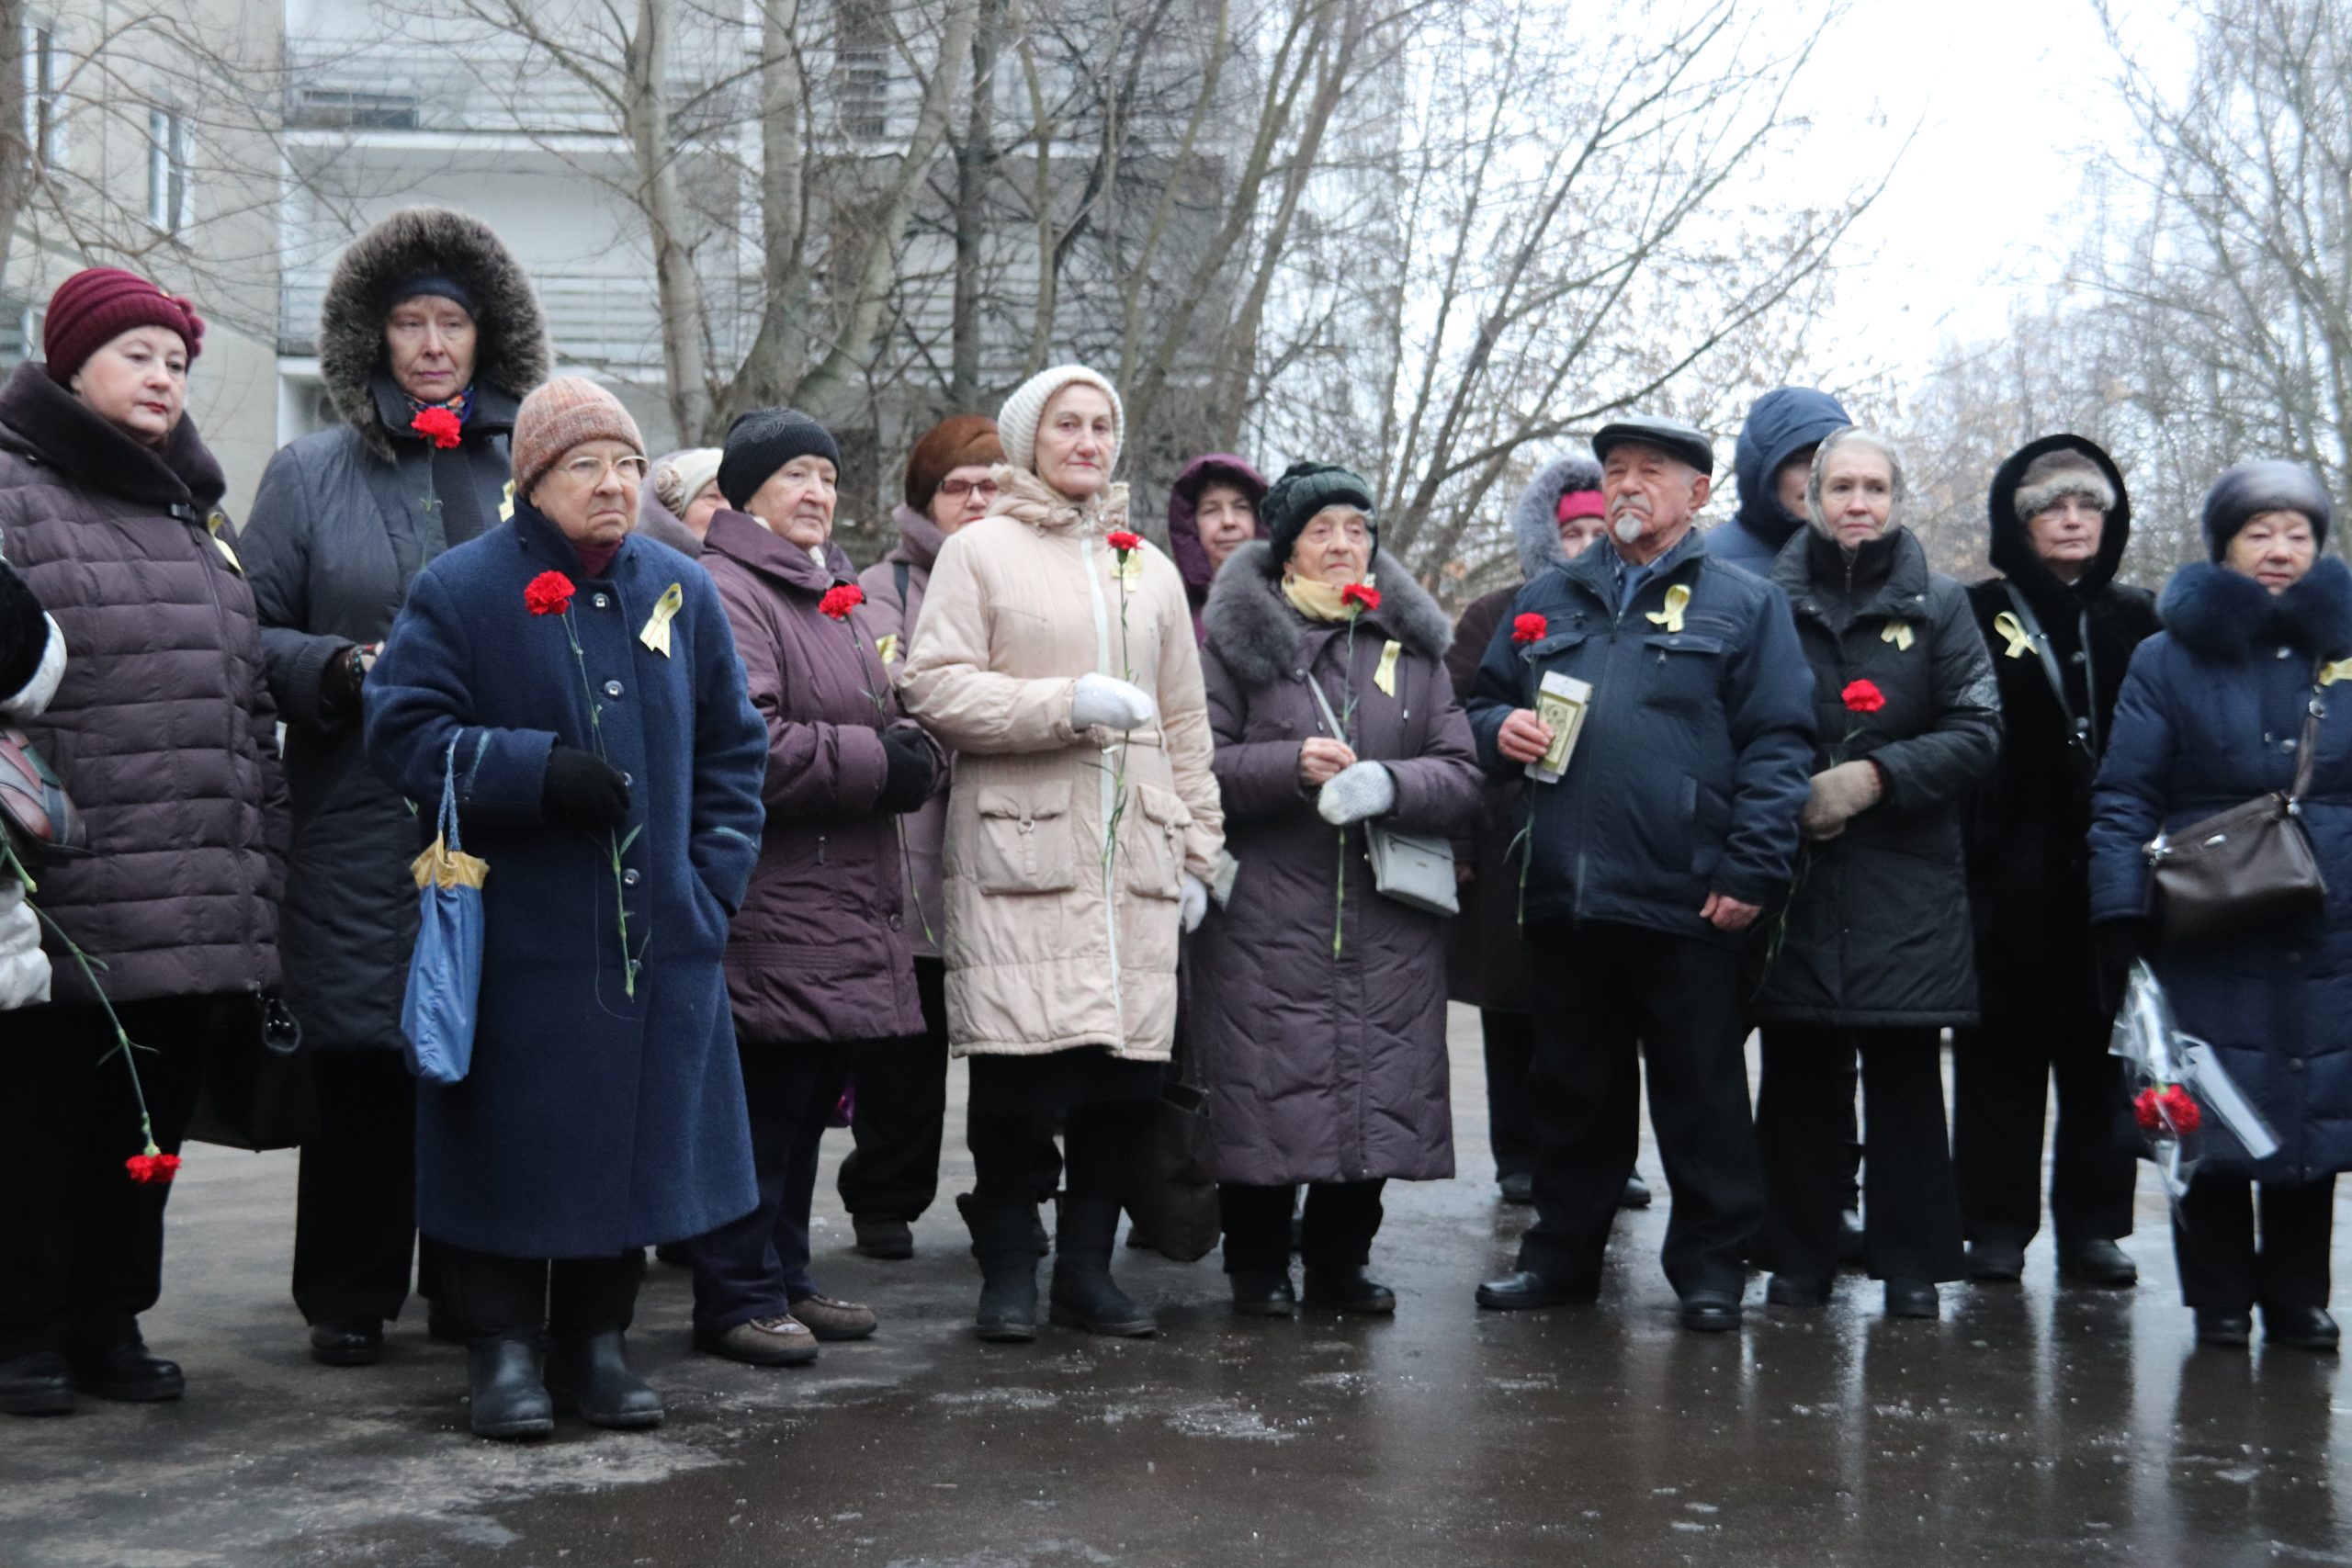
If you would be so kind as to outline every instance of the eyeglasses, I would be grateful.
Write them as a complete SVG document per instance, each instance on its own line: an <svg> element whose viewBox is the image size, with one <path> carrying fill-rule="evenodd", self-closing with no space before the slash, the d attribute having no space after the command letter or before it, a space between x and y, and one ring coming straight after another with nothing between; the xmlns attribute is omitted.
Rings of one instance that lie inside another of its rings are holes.
<svg viewBox="0 0 2352 1568"><path fill-rule="evenodd" d="M999 494L999 486L991 478L976 481L967 481L952 479L944 480L938 487L937 493L953 501L960 501L969 494L977 494L984 500L991 500Z"/></svg>
<svg viewBox="0 0 2352 1568"><path fill-rule="evenodd" d="M598 487L608 473L617 473L627 479L641 483L648 470L648 460L642 456L628 454L610 459L586 455L571 458L558 466L560 470L573 483L584 489Z"/></svg>

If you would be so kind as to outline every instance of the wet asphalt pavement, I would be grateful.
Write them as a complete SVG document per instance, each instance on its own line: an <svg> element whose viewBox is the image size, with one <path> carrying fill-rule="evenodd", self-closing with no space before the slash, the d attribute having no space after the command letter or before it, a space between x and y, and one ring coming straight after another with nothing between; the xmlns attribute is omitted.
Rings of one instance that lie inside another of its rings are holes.
<svg viewBox="0 0 2352 1568"><path fill-rule="evenodd" d="M1941 1323L1883 1323L1875 1284L1849 1275L1826 1312L1769 1310L1752 1283L1746 1333L1706 1337L1679 1330L1656 1257L1666 1209L1654 1153L1643 1155L1659 1205L1622 1218L1617 1265L1600 1305L1510 1316L1476 1311L1471 1288L1508 1266L1527 1213L1493 1201L1474 1016L1454 1010L1458 1180L1392 1188L1374 1268L1400 1294L1395 1321L1235 1319L1214 1258L1188 1267L1123 1250L1122 1280L1159 1312L1159 1339L1113 1342L1050 1329L1031 1348L982 1347L967 1331L978 1278L946 1197L917 1225L918 1258L892 1265L854 1257L831 1179L847 1135L829 1139L815 1270L821 1289L876 1305L883 1331L804 1369L762 1372L689 1352L685 1276L657 1264L641 1302L632 1354L669 1402L670 1422L650 1437L601 1433L568 1421L539 1445L485 1444L466 1433L461 1350L428 1342L413 1314L376 1369L315 1368L285 1288L291 1233L293 1159L197 1148L173 1203L165 1303L146 1321L151 1343L187 1368L187 1400L154 1408L85 1404L72 1418L0 1421L0 1564L173 1568L280 1565L933 1564L969 1568L1106 1563L1495 1564L2352 1563L2352 1401L2334 1357L2195 1349L2173 1286L2164 1208L2143 1172L2137 1292L2056 1288L2047 1240L2035 1245L2023 1287L1947 1287ZM968 1180L954 1123L945 1192Z"/></svg>

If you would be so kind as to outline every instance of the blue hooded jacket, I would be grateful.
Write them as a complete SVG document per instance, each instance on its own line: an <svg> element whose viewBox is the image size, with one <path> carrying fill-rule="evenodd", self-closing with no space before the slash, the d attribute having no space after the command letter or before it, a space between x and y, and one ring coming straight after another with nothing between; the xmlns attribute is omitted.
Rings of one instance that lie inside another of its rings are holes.
<svg viewBox="0 0 2352 1568"><path fill-rule="evenodd" d="M1764 394L1751 408L1736 446L1735 463L1740 502L1733 521L1710 531L1708 551L1718 562L1727 561L1760 575L1769 575L1781 549L1806 523L1780 503L1773 479L1791 455L1854 423L1832 396L1811 388L1781 387Z"/></svg>

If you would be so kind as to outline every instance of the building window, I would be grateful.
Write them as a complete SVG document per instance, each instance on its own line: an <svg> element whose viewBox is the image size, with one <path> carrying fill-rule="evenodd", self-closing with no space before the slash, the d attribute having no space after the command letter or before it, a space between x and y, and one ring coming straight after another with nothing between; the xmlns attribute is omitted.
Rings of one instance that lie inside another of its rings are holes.
<svg viewBox="0 0 2352 1568"><path fill-rule="evenodd" d="M836 78L841 129L848 137L863 140L881 139L888 131L889 36L878 0L836 0Z"/></svg>
<svg viewBox="0 0 2352 1568"><path fill-rule="evenodd" d="M149 172L148 213L150 223L167 235L182 232L188 220L189 166L189 133L186 117L175 108L151 107L149 120Z"/></svg>
<svg viewBox="0 0 2352 1568"><path fill-rule="evenodd" d="M60 103L59 69L53 25L44 21L28 20L22 29L25 139L29 158L37 167L52 162L56 156Z"/></svg>

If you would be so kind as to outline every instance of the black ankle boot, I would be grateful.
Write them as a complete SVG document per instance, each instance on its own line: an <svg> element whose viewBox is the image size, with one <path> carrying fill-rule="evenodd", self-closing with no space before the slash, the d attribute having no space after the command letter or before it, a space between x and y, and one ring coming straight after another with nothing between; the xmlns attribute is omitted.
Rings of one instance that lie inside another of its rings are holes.
<svg viewBox="0 0 2352 1568"><path fill-rule="evenodd" d="M511 1438L547 1435L553 1430L553 1405L541 1377L536 1336L523 1331L474 1340L468 1347L471 1430L484 1438Z"/></svg>
<svg viewBox="0 0 2352 1568"><path fill-rule="evenodd" d="M136 1403L165 1402L180 1398L184 1391L184 1376L177 1363L150 1354L141 1338L134 1332L130 1339L101 1347L86 1348L69 1353L73 1384L79 1391L109 1400Z"/></svg>
<svg viewBox="0 0 2352 1568"><path fill-rule="evenodd" d="M41 1351L0 1361L0 1413L28 1416L65 1414L74 1409L75 1398L66 1358L54 1351Z"/></svg>
<svg viewBox="0 0 2352 1568"><path fill-rule="evenodd" d="M586 1335L552 1338L548 1359L546 1386L557 1408L575 1412L593 1426L621 1430L645 1429L661 1425L665 1414L659 1394L628 1366L624 1332L612 1328Z"/></svg>
<svg viewBox="0 0 2352 1568"><path fill-rule="evenodd" d="M1343 1269L1321 1269L1309 1265L1305 1271L1304 1301L1309 1305L1347 1314L1393 1314L1396 1303L1393 1290L1369 1277L1363 1265L1357 1265Z"/></svg>
<svg viewBox="0 0 2352 1568"><path fill-rule="evenodd" d="M1035 1204L1027 1202L982 1204L967 1193L956 1201L973 1239L972 1251L983 1273L983 1285L976 1318L976 1332L982 1340L1001 1343L1026 1343L1035 1339L1037 1317L1037 1255L1032 1234L1038 1222Z"/></svg>
<svg viewBox="0 0 2352 1568"><path fill-rule="evenodd" d="M1156 1334L1157 1325L1151 1314L1120 1290L1111 1276L1110 1263L1120 1206L1117 1197L1065 1193L1061 1201L1050 1297L1050 1319L1056 1325L1078 1327L1095 1334L1123 1337L1147 1337Z"/></svg>

